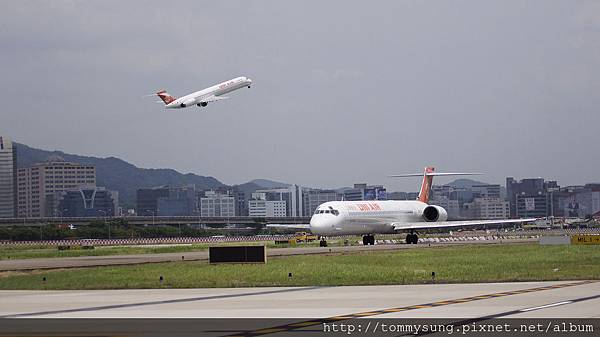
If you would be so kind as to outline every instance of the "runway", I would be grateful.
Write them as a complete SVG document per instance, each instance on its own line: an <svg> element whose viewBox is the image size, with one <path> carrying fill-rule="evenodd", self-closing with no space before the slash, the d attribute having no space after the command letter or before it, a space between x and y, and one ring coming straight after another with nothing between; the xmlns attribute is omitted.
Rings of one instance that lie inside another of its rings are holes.
<svg viewBox="0 0 600 337"><path fill-rule="evenodd" d="M182 261L208 261L208 250L203 251L172 253L124 255L48 258L16 259L0 260L0 272L7 271L22 271L44 269L73 268L139 264ZM267 248L267 257L317 254L337 254L366 251L398 250L403 249L412 249L432 246L437 247L453 245L515 243L537 242L536 238L525 238L521 239L488 240L468 241L442 242L421 243L416 245L398 244L380 244L372 246L311 247L279 248Z"/></svg>
<svg viewBox="0 0 600 337"><path fill-rule="evenodd" d="M0 291L0 317L7 318L265 318L317 318L321 319L384 318L474 318L478 317L513 318L537 318L550 317L573 318L600 318L600 281L567 281L563 282L528 282L510 283L368 286L322 287L243 288L217 289L162 289L67 291Z"/></svg>

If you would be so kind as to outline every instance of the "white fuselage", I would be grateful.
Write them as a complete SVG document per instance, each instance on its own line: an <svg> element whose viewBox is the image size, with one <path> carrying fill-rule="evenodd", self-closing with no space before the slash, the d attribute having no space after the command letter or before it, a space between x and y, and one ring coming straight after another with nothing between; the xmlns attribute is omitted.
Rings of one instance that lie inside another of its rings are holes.
<svg viewBox="0 0 600 337"><path fill-rule="evenodd" d="M245 87L250 87L252 83L252 80L246 77L237 77L202 90L194 92L185 96L178 98L165 106L165 108L173 109L176 108L183 108L199 104L205 101L205 99L213 96L217 97Z"/></svg>
<svg viewBox="0 0 600 337"><path fill-rule="evenodd" d="M423 210L429 205L420 201L398 201L394 200L382 201L373 200L375 201L333 201L324 203L319 206L311 218L310 223L310 229L312 233L325 236L332 235L349 235L380 234L395 233L394 227L390 224L396 222L423 222Z"/></svg>

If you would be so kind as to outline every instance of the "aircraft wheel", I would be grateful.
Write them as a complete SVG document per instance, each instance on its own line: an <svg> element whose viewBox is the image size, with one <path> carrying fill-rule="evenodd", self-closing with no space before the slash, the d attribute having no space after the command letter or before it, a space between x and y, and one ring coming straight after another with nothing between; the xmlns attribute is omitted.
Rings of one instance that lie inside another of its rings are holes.
<svg viewBox="0 0 600 337"><path fill-rule="evenodd" d="M364 235L366 236L363 236L363 245L365 245L365 246L369 244L369 241L368 236Z"/></svg>
<svg viewBox="0 0 600 337"><path fill-rule="evenodd" d="M370 239L369 240L371 245L375 245L375 237L372 235L370 235Z"/></svg>
<svg viewBox="0 0 600 337"><path fill-rule="evenodd" d="M320 247L327 247L327 241L325 239L321 239L320 243Z"/></svg>
<svg viewBox="0 0 600 337"><path fill-rule="evenodd" d="M406 244L411 244L412 242L412 234L407 234L406 237L405 242L406 240Z"/></svg>
<svg viewBox="0 0 600 337"><path fill-rule="evenodd" d="M414 234L412 235L413 239L412 238L413 242L411 243L416 244L418 243L418 235L416 234Z"/></svg>
<svg viewBox="0 0 600 337"><path fill-rule="evenodd" d="M248 86L248 88L251 88L251 86Z"/></svg>

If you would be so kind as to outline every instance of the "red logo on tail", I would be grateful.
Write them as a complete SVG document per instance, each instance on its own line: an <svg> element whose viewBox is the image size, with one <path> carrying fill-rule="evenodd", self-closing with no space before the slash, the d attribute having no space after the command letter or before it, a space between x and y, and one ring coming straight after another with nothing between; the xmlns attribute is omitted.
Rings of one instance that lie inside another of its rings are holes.
<svg viewBox="0 0 600 337"><path fill-rule="evenodd" d="M428 175L429 173L433 173L435 169L432 167L425 167L421 189L418 198L419 201L426 203L428 203L430 191L432 184L433 176Z"/></svg>
<svg viewBox="0 0 600 337"><path fill-rule="evenodd" d="M177 99L173 97L166 92L166 90L162 90L156 93L156 94L162 99L165 104L169 104Z"/></svg>

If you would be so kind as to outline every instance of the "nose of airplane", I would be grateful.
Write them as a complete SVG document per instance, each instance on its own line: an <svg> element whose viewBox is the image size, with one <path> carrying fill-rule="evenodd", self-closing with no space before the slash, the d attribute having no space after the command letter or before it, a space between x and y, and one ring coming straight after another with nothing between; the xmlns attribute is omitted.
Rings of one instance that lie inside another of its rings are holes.
<svg viewBox="0 0 600 337"><path fill-rule="evenodd" d="M312 215L310 222L310 229L312 233L316 234L325 235L329 233L332 229L335 223L335 220L323 215Z"/></svg>

